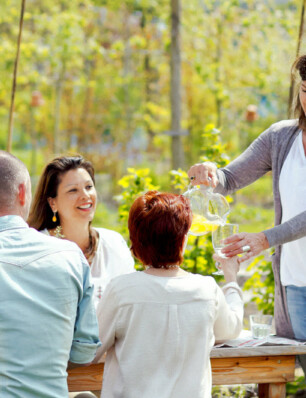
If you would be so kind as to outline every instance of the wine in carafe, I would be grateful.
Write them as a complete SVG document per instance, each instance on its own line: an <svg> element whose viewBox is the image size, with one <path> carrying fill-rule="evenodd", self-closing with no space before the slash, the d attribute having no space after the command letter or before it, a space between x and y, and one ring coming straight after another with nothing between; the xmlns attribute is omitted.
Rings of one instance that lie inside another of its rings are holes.
<svg viewBox="0 0 306 398"><path fill-rule="evenodd" d="M213 231L218 228L218 224L209 221L203 216L196 214L192 216L194 217L193 218L191 227L189 231L190 234L196 236L201 236Z"/></svg>

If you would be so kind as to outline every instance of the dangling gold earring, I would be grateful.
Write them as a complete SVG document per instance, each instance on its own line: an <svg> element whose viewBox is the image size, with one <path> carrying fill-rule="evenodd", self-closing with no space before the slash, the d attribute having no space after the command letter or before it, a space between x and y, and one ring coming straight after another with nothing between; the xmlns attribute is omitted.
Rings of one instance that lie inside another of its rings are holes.
<svg viewBox="0 0 306 398"><path fill-rule="evenodd" d="M53 212L52 222L53 221L55 223L57 221L56 212Z"/></svg>

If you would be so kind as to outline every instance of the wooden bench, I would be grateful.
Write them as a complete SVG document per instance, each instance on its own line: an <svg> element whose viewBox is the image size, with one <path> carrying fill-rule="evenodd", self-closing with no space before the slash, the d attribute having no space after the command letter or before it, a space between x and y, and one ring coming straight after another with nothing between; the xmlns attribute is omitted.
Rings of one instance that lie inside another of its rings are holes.
<svg viewBox="0 0 306 398"><path fill-rule="evenodd" d="M261 347L241 348L214 348L211 353L212 377L213 385L255 384L259 384L259 398L286 398L286 383L294 380L295 366L295 356L299 354L306 354L306 346L259 346ZM102 383L104 364L95 364L87 367L83 367L72 369L68 371L68 388L70 392L83 391L92 391L101 389Z"/></svg>
<svg viewBox="0 0 306 398"><path fill-rule="evenodd" d="M72 369L68 370L68 388L69 392L94 391L101 390L102 386L103 373L104 367L104 363L99 364L93 364L89 366L79 367Z"/></svg>

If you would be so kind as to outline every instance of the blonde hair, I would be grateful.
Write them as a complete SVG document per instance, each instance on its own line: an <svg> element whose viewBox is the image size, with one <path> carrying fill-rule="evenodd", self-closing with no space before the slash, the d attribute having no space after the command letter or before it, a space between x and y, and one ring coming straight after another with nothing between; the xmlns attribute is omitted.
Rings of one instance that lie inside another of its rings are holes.
<svg viewBox="0 0 306 398"><path fill-rule="evenodd" d="M298 57L293 64L291 69L292 81L297 80L298 76L302 81L306 81L306 55L301 55L303 56ZM294 115L298 118L298 122L299 126L301 129L306 131L306 117L301 102L300 103L299 91L297 88L296 91L293 106L294 111Z"/></svg>

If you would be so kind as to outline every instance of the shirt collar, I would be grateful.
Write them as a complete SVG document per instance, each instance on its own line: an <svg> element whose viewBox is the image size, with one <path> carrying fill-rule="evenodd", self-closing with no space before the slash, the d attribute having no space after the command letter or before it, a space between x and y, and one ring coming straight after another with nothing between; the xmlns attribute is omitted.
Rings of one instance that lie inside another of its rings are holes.
<svg viewBox="0 0 306 398"><path fill-rule="evenodd" d="M22 228L29 228L28 224L26 223L22 217L15 215L8 215L0 217L0 232L11 229Z"/></svg>

